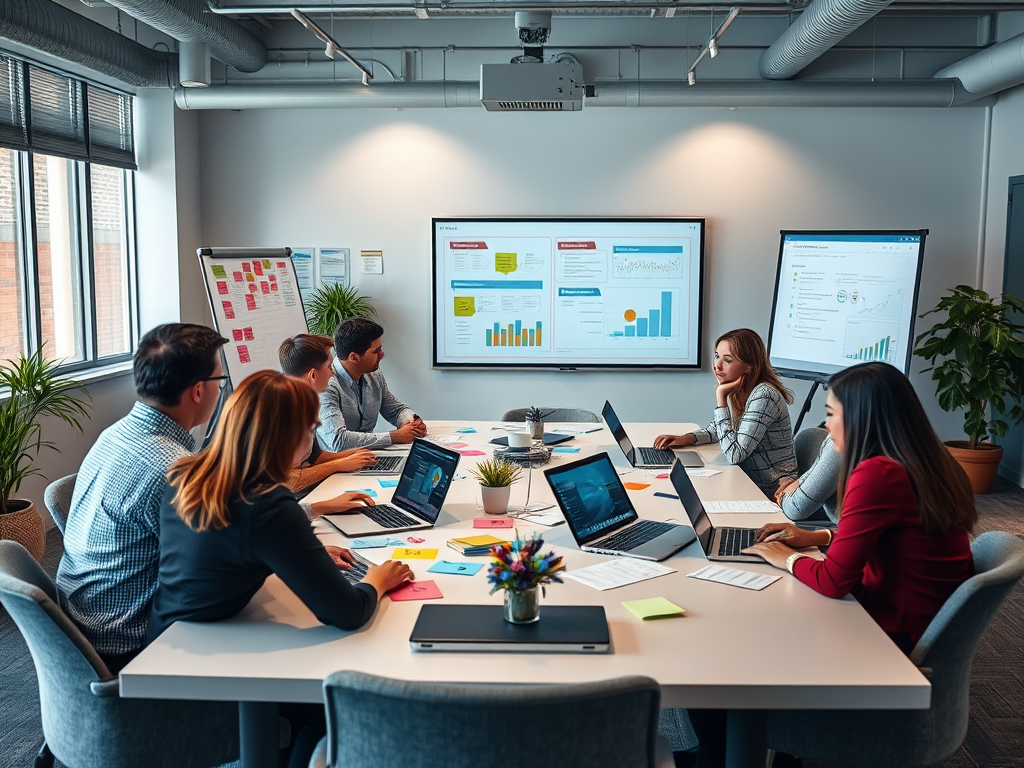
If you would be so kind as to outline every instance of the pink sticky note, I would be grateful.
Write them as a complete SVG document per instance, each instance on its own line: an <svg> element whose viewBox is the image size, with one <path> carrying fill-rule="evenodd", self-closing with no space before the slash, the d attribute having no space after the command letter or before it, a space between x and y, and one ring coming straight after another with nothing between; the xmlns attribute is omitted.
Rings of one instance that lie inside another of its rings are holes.
<svg viewBox="0 0 1024 768"><path fill-rule="evenodd" d="M513 519L505 517L498 517L496 518L478 518L473 520L473 527L486 529L505 528L513 528Z"/></svg>
<svg viewBox="0 0 1024 768"><path fill-rule="evenodd" d="M407 582L389 593L389 597L394 601L410 601L419 600L442 599L443 595L434 581L415 581L411 582Z"/></svg>
<svg viewBox="0 0 1024 768"><path fill-rule="evenodd" d="M473 449L466 450L462 450L458 451L461 455L466 456L482 456L486 455L485 452L479 450Z"/></svg>
<svg viewBox="0 0 1024 768"><path fill-rule="evenodd" d="M468 448L468 444L461 442L456 442L454 443L450 443L448 447L455 450L465 449Z"/></svg>
<svg viewBox="0 0 1024 768"><path fill-rule="evenodd" d="M654 476L658 479L667 479L669 478L669 474L667 473L664 473Z"/></svg>

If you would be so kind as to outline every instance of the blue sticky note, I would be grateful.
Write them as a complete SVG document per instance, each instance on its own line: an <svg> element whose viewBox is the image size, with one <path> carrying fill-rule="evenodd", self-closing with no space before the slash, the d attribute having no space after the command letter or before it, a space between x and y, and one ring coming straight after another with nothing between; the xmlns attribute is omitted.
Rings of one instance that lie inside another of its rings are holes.
<svg viewBox="0 0 1024 768"><path fill-rule="evenodd" d="M382 548L389 545L388 542L382 539L356 539L349 542L348 549Z"/></svg>
<svg viewBox="0 0 1024 768"><path fill-rule="evenodd" d="M674 499L678 500L680 498L676 495L662 492L654 492L654 496L666 498Z"/></svg>
<svg viewBox="0 0 1024 768"><path fill-rule="evenodd" d="M478 431L472 427L464 427L456 429L456 433L465 434L475 433Z"/></svg>
<svg viewBox="0 0 1024 768"><path fill-rule="evenodd" d="M382 488L393 488L397 486L399 481L398 480L384 479L378 479L378 482Z"/></svg>
<svg viewBox="0 0 1024 768"><path fill-rule="evenodd" d="M356 489L350 492L357 493L362 493L374 498L378 495L373 489L365 488L363 489Z"/></svg>
<svg viewBox="0 0 1024 768"><path fill-rule="evenodd" d="M473 576L483 567L483 563L468 563L445 561L438 561L428 569L428 572L469 576Z"/></svg>
<svg viewBox="0 0 1024 768"><path fill-rule="evenodd" d="M580 447L562 446L558 446L551 449L555 453L559 453L574 454L580 451Z"/></svg>

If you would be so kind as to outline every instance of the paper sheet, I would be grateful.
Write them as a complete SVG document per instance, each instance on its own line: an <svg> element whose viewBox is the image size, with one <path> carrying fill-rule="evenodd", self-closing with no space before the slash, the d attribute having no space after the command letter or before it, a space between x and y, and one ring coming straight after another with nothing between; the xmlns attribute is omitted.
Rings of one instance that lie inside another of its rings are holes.
<svg viewBox="0 0 1024 768"><path fill-rule="evenodd" d="M781 575L761 574L718 565L709 565L694 572L687 574L688 577L754 590L760 590L781 579Z"/></svg>
<svg viewBox="0 0 1024 768"><path fill-rule="evenodd" d="M721 473L721 470L693 468L687 468L686 472L689 477L707 478Z"/></svg>
<svg viewBox="0 0 1024 768"><path fill-rule="evenodd" d="M577 570L566 572L564 576L601 591L608 590L675 572L674 569L652 562L637 559L622 557Z"/></svg>
<svg viewBox="0 0 1024 768"><path fill-rule="evenodd" d="M758 500L754 501L710 501L704 502L705 510L709 513L776 513L781 511L780 507L771 501L763 500Z"/></svg>

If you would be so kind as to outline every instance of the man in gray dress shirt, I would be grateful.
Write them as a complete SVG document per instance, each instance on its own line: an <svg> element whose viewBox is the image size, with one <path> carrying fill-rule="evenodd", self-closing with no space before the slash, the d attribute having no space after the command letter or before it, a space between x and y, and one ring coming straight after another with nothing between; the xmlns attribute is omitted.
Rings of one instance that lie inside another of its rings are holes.
<svg viewBox="0 0 1024 768"><path fill-rule="evenodd" d="M411 443L413 439L426 435L426 425L411 409L392 394L379 367L383 357L383 328L374 321L364 318L354 318L340 322L335 334L334 347L335 351L334 374L325 392L320 395L320 422L318 437L325 450L337 452L356 447L381 448L396 444ZM388 432L374 432L379 415L397 428Z"/></svg>

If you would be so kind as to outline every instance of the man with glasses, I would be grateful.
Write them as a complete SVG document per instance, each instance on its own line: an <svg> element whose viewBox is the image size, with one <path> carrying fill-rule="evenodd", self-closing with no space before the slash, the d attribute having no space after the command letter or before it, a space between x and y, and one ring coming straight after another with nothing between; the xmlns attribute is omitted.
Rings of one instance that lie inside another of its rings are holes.
<svg viewBox="0 0 1024 768"><path fill-rule="evenodd" d="M427 433L426 425L414 412L391 393L379 366L384 357L383 340L384 329L374 321L364 318L354 318L340 322L335 332L334 347L336 358L333 364L334 372L326 391L320 395L320 426L317 434L325 449L337 452L354 447L377 448L412 442L414 438L423 436ZM374 432L379 415L397 428L388 432Z"/></svg>
<svg viewBox="0 0 1024 768"><path fill-rule="evenodd" d="M129 413L102 433L83 461L77 477L64 537L64 555L57 571L57 587L61 605L115 674L141 650L146 635L149 607L157 585L159 528L158 522L161 499L167 486L166 471L172 462L195 451L195 440L189 431L210 421L227 378L223 371L220 350L227 340L205 326L175 323L158 326L144 335L134 356L133 371L138 400Z"/></svg>

